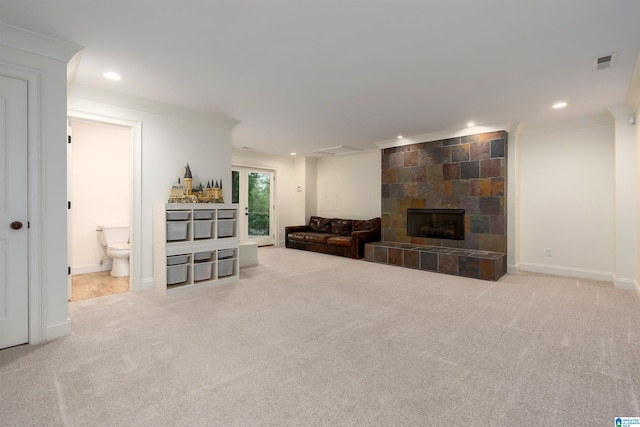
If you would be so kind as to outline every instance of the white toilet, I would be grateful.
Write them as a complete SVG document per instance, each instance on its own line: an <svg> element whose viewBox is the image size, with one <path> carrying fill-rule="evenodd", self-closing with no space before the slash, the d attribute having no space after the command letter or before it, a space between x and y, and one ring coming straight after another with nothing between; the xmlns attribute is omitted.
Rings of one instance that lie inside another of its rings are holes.
<svg viewBox="0 0 640 427"><path fill-rule="evenodd" d="M97 226L98 237L100 242L106 249L106 254L113 259L111 276L120 277L124 277L129 276L129 256L130 252L129 237L129 224L105 224Z"/></svg>

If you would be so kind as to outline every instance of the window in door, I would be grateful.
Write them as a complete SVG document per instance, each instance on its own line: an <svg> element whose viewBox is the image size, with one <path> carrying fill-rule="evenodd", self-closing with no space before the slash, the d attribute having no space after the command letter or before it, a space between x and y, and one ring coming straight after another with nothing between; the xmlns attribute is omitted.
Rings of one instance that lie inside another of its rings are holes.
<svg viewBox="0 0 640 427"><path fill-rule="evenodd" d="M232 202L239 204L240 213L244 213L239 220L241 240L255 242L261 246L274 244L275 238L275 220L274 215L273 192L274 172L239 168L234 168L232 172Z"/></svg>

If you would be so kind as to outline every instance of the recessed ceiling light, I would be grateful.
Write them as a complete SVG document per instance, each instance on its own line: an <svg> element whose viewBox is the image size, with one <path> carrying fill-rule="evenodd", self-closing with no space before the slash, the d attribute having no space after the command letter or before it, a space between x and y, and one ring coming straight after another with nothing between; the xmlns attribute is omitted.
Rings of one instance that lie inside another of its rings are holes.
<svg viewBox="0 0 640 427"><path fill-rule="evenodd" d="M403 135L398 135L397 138L399 139L403 139Z"/></svg>
<svg viewBox="0 0 640 427"><path fill-rule="evenodd" d="M111 71L103 73L104 77L110 80L117 81L121 80L121 77L118 73Z"/></svg>
<svg viewBox="0 0 640 427"><path fill-rule="evenodd" d="M475 126L475 123L473 122L468 122L467 125L469 127Z"/></svg>
<svg viewBox="0 0 640 427"><path fill-rule="evenodd" d="M559 102L552 105L552 108L556 109L560 109L566 107L568 104L565 102Z"/></svg>
<svg viewBox="0 0 640 427"><path fill-rule="evenodd" d="M291 152L290 154L291 156L295 156L297 154L295 152Z"/></svg>

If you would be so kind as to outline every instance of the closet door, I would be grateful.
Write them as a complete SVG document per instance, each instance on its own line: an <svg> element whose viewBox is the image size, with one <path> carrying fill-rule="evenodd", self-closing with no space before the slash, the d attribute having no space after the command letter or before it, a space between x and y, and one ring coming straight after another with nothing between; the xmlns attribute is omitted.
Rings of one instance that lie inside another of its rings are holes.
<svg viewBox="0 0 640 427"><path fill-rule="evenodd" d="M0 76L0 349L28 342L28 324L29 320L28 305L28 259L27 174L27 81Z"/></svg>

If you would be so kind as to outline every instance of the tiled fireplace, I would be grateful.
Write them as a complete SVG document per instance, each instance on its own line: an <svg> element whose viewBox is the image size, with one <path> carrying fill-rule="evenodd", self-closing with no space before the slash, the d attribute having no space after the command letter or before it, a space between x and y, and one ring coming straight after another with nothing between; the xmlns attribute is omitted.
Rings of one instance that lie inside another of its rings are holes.
<svg viewBox="0 0 640 427"><path fill-rule="evenodd" d="M506 271L507 238L506 233L506 162L507 132L499 131L421 143L384 149L382 155L382 243L393 243L397 253L397 248L410 248L448 255L446 273L453 274L496 280ZM451 219L438 220L434 223L420 225L422 231L408 233L408 211L415 212L455 212L464 216L464 226L462 235L454 230ZM492 258L497 264L491 267L495 274L481 274L480 265L488 261L468 263L468 257L487 260ZM457 266L452 266L451 254L457 254L464 259L456 259ZM373 261L373 247L369 251L368 260ZM422 268L421 264L413 263L407 267ZM422 269L434 270L432 260L427 268ZM460 260L467 266L460 269ZM382 256L378 254L378 262L382 262ZM422 258L434 258L430 255Z"/></svg>

